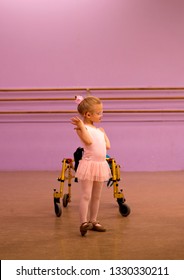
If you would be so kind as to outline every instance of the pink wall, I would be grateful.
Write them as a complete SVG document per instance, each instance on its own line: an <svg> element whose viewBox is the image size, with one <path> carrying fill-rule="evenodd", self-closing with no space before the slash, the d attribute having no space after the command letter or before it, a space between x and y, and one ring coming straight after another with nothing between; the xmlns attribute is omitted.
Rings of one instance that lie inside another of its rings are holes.
<svg viewBox="0 0 184 280"><path fill-rule="evenodd" d="M174 170L184 170L184 147L183 142L184 136L184 91L177 92L173 91L161 92L142 91L133 93L129 92L116 92L112 91L111 93L104 92L97 92L94 94L100 97L107 96L115 96L158 97L164 96L169 97L179 96L183 99L177 100L164 100L112 101L104 101L104 110L125 110L130 109L143 110L183 110L183 112L169 113L131 113L127 114L121 113L116 114L104 113L103 122L99 125L104 127L111 141L112 148L109 152L110 156L115 158L124 171L151 171ZM71 114L25 114L21 115L17 114L0 114L0 170L58 170L61 166L61 160L66 157L72 158L74 150L81 144L70 122ZM14 101L0 101L1 111L49 111L76 110L76 105L74 101L54 101L50 102L46 101ZM74 92L55 93L51 92L35 93L8 93L7 95L19 98L25 96L30 98L36 96L43 97L74 97ZM1 98L5 97L7 93L1 93ZM81 93L85 96L85 92Z"/></svg>
<svg viewBox="0 0 184 280"><path fill-rule="evenodd" d="M183 34L184 18L184 2L179 0L65 0L0 0L0 88L43 87L73 87L108 86L112 87L125 86L184 86L184 38ZM124 169L129 171L142 170L177 170L184 169L183 153L184 121L184 114L166 115L132 115L128 116L120 115L105 115L103 125L108 133L112 143L111 156L115 157ZM28 169L45 170L51 170L60 169L60 162L63 157L72 155L74 150L79 143L69 123L70 115L40 116L0 116L0 170L24 170ZM32 110L41 109L46 110L75 108L75 104L61 103L12 103L0 102L0 110ZM113 102L105 105L108 109L119 108L184 108L184 102L173 102L166 103L161 102L121 103ZM0 97L32 97L32 93L0 93ZM74 94L64 93L65 98ZM177 92L165 93L174 96ZM49 96L46 92L40 96ZM140 95L151 95L147 92Z"/></svg>
<svg viewBox="0 0 184 280"><path fill-rule="evenodd" d="M184 2L179 0L73 0L0 0L0 36L1 40L0 49L0 87L77 86L134 86L171 85L176 86L183 85L184 61L183 57L184 41L183 31L184 21Z"/></svg>

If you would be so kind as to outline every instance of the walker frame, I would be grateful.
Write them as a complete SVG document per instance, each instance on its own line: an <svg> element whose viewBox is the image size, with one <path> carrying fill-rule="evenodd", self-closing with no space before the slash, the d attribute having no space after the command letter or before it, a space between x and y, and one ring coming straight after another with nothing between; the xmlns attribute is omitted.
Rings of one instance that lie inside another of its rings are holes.
<svg viewBox="0 0 184 280"><path fill-rule="evenodd" d="M68 206L68 203L72 202L71 201L71 197L72 193L71 191L72 183L72 179L74 179L76 183L77 182L77 178L75 178L75 174L73 174L75 171L74 164L74 160L70 158L64 158L62 161L62 165L60 177L59 176L57 180L60 182L60 188L58 192L55 188L53 193L54 201L54 208L56 216L59 217L62 215L62 208L60 202L61 198L62 199L63 205L64 208ZM106 158L107 161L110 167L112 176L109 180L107 184L108 188L109 187L113 186L113 196L116 200L118 204L120 214L124 217L128 216L130 213L130 208L125 202L126 200L124 196L123 189L119 189L120 175L120 165L116 163L115 159L113 158ZM64 193L64 189L65 181L67 181L67 184L68 188L67 193Z"/></svg>

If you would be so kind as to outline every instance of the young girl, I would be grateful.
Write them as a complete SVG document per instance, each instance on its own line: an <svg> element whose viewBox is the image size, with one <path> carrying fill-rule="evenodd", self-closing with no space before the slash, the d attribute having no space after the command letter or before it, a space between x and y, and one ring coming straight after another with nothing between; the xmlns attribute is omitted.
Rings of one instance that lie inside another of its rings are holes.
<svg viewBox="0 0 184 280"><path fill-rule="evenodd" d="M103 115L103 106L100 100L93 96L89 96L85 98L81 96L77 96L76 101L78 104L78 113L82 116L83 120L76 116L71 119L71 123L75 126L76 131L79 137L83 144L84 152L83 156L79 163L76 173L76 177L77 177L80 183L82 192L80 202L79 212L80 214L80 223L81 221L80 229L81 235L84 236L87 232L87 230L91 229L95 231L103 232L107 230L97 221L97 218L103 182L108 180L111 176L111 171L108 164L106 160L106 149L110 149L110 142L103 128L99 128L95 127L94 123L100 122ZM88 219L88 208L89 210L89 222Z"/></svg>

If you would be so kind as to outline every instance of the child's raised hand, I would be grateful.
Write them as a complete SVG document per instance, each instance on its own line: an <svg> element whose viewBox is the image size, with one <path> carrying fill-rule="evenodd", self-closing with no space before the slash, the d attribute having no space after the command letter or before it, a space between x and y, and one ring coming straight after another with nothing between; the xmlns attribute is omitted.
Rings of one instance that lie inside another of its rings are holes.
<svg viewBox="0 0 184 280"><path fill-rule="evenodd" d="M82 129L80 128L84 127L84 123L83 122L80 118L76 116L76 117L71 118L71 124L75 125L76 126L75 129Z"/></svg>

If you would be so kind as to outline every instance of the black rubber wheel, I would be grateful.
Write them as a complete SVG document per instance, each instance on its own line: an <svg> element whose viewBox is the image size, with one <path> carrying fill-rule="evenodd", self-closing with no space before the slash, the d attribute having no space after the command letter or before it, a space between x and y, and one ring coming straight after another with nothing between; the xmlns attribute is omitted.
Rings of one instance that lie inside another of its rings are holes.
<svg viewBox="0 0 184 280"><path fill-rule="evenodd" d="M55 213L57 217L60 217L62 213L62 212L61 208L60 203L56 202L54 203Z"/></svg>
<svg viewBox="0 0 184 280"><path fill-rule="evenodd" d="M122 216L127 217L130 213L130 208L127 204L123 203L121 204L119 204L119 211Z"/></svg>
<svg viewBox="0 0 184 280"><path fill-rule="evenodd" d="M67 207L69 200L69 194L64 194L63 199L63 207Z"/></svg>

